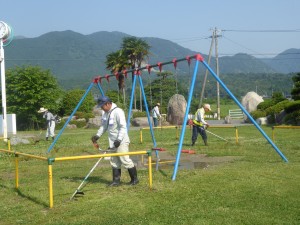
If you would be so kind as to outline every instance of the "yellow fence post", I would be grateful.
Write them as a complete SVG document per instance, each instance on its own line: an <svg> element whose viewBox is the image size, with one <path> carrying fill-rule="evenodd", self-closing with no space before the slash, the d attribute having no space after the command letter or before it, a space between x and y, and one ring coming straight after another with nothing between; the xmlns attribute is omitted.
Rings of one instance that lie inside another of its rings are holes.
<svg viewBox="0 0 300 225"><path fill-rule="evenodd" d="M52 163L54 160L50 158L49 160L48 158L48 173L49 189L49 207L52 208L53 208L53 176Z"/></svg>
<svg viewBox="0 0 300 225"><path fill-rule="evenodd" d="M147 153L148 155L148 164L149 178L149 188L152 189L152 162L151 164L152 160L152 153L150 149Z"/></svg>
<svg viewBox="0 0 300 225"><path fill-rule="evenodd" d="M18 191L19 185L19 161L18 154L15 154L15 187Z"/></svg>
<svg viewBox="0 0 300 225"><path fill-rule="evenodd" d="M142 128L140 128L140 143L142 144L143 141L142 136Z"/></svg>
<svg viewBox="0 0 300 225"><path fill-rule="evenodd" d="M235 130L236 138L236 144L238 144L238 128L239 127L235 126Z"/></svg>
<svg viewBox="0 0 300 225"><path fill-rule="evenodd" d="M8 140L8 149L10 152L11 148L11 142L9 138Z"/></svg>

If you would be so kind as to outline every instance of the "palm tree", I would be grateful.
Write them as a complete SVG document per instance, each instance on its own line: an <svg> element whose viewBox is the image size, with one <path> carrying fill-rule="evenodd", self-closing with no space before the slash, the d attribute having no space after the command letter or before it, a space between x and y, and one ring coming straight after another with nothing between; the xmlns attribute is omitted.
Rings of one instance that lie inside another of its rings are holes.
<svg viewBox="0 0 300 225"><path fill-rule="evenodd" d="M149 51L150 47L147 42L139 38L135 37L125 37L124 39L123 37L122 49L127 57L129 61L132 71L136 68L140 68L143 61L145 61L145 58L149 58L148 57L150 53ZM140 91L140 109L142 112L142 103L141 88ZM136 108L136 97L134 97L135 99L135 110ZM132 73L132 81L133 79L134 73Z"/></svg>
<svg viewBox="0 0 300 225"><path fill-rule="evenodd" d="M106 69L109 69L112 73L116 73L117 72L119 74L117 78L118 79L118 83L119 93L120 91L123 95L123 101L125 104L125 80L124 75L122 72L122 70L129 66L127 57L124 55L122 50L117 50L119 51L113 52L111 53L106 56L106 60L105 65L106 63Z"/></svg>

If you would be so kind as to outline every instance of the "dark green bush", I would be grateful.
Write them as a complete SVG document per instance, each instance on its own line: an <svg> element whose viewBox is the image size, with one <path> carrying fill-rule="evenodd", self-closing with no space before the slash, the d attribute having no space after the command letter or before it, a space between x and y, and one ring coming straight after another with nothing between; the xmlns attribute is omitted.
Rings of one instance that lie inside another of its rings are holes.
<svg viewBox="0 0 300 225"><path fill-rule="evenodd" d="M257 110L250 113L250 115L255 119L257 119L261 117L265 117L266 116L266 112L261 110Z"/></svg>
<svg viewBox="0 0 300 225"><path fill-rule="evenodd" d="M73 115L76 116L77 119L84 118L85 113L81 111L78 111Z"/></svg>
<svg viewBox="0 0 300 225"><path fill-rule="evenodd" d="M261 110L262 111L274 105L274 101L273 103L272 99L266 99L265 101L258 104L257 106L257 110Z"/></svg>
<svg viewBox="0 0 300 225"><path fill-rule="evenodd" d="M87 122L89 118L94 118L95 117L93 113L78 112L76 112L75 115L77 119L81 119L84 118Z"/></svg>
<svg viewBox="0 0 300 225"><path fill-rule="evenodd" d="M295 101L289 102L289 104L285 107L285 111L288 113L290 113L297 110L300 110L300 100Z"/></svg>
<svg viewBox="0 0 300 225"><path fill-rule="evenodd" d="M131 118L142 117L147 117L146 111L142 111L144 112L135 112L133 113L133 117ZM151 116L151 113L150 114Z"/></svg>
<svg viewBox="0 0 300 225"><path fill-rule="evenodd" d="M84 117L86 120L87 122L89 118L95 118L94 114L92 113L86 113L85 112Z"/></svg>
<svg viewBox="0 0 300 225"><path fill-rule="evenodd" d="M266 114L268 117L268 123L272 123L271 124L276 122L276 118L277 114L278 114L290 103L289 100L285 100L283 101L282 101L270 107L265 110Z"/></svg>
<svg viewBox="0 0 300 225"><path fill-rule="evenodd" d="M286 115L284 119L284 122L285 124L300 125L300 110L295 110L297 111L293 111L293 112Z"/></svg>
<svg viewBox="0 0 300 225"><path fill-rule="evenodd" d="M86 121L80 121L72 120L68 123L71 125L71 124L75 124L77 127L78 128L82 128L86 126ZM63 119L62 118L61 123L56 124L56 130L58 130L62 129L63 125L64 126L66 122L67 121Z"/></svg>
<svg viewBox="0 0 300 225"><path fill-rule="evenodd" d="M78 127L76 128L82 128L86 126L86 122L84 121L79 121L73 120L69 122L71 123L69 124L74 124Z"/></svg>
<svg viewBox="0 0 300 225"><path fill-rule="evenodd" d="M282 101L278 103L277 104L270 107L265 110L267 115L272 115L280 113L281 111L285 109L285 108L290 102L289 100L286 100Z"/></svg>

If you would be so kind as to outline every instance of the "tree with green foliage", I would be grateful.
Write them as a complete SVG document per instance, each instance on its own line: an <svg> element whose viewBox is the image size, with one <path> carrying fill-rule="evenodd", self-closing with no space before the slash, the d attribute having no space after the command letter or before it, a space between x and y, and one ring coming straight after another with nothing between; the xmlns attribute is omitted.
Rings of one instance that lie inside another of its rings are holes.
<svg viewBox="0 0 300 225"><path fill-rule="evenodd" d="M149 48L150 50L150 45L145 41L140 38L134 37L125 37L124 39L123 37L122 49L123 53L128 59L132 69L141 67L142 62L146 61L150 53ZM141 88L140 91L140 108L142 111L142 103ZM135 102L135 106L134 104L135 110L136 108L136 97L134 101ZM132 80L133 82L133 77L134 75L132 72Z"/></svg>
<svg viewBox="0 0 300 225"><path fill-rule="evenodd" d="M106 56L106 68L110 70L113 73L119 72L118 81L119 91L123 93L123 100L124 104L126 99L124 87L125 87L124 79L124 75L119 73L125 69L129 67L132 69L141 67L142 62L146 60L145 59L150 53L149 51L150 47L147 42L139 38L135 37L124 37L123 40L122 45L120 50L111 53ZM135 108L136 110L136 97L135 100ZM134 74L132 71L132 81ZM141 99L141 90L140 92L140 101Z"/></svg>
<svg viewBox="0 0 300 225"><path fill-rule="evenodd" d="M293 77L292 78L292 79L294 83L294 87L291 92L292 98L295 100L300 100L300 73L298 73Z"/></svg>
<svg viewBox="0 0 300 225"><path fill-rule="evenodd" d="M41 106L48 109L54 113L58 112L62 93L62 91L57 82L56 78L51 74L49 70L44 70L37 66L24 66L22 67L18 67L8 70L6 74L6 80L7 86L6 90L7 100L7 113L12 113L16 114L17 120L17 126L18 130L25 130L39 128L44 123L38 111Z"/></svg>
<svg viewBox="0 0 300 225"><path fill-rule="evenodd" d="M274 92L272 95L272 100L274 105L282 101L283 101L287 99L284 97L282 92Z"/></svg>
<svg viewBox="0 0 300 225"><path fill-rule="evenodd" d="M131 69L134 69L136 67L141 67L142 62L146 60L144 59L149 56L150 52L149 51L150 47L148 43L140 38L134 37L125 37L124 39L123 37L122 50L127 57L130 63L131 67Z"/></svg>
<svg viewBox="0 0 300 225"><path fill-rule="evenodd" d="M162 104L161 109L162 113L166 113L167 109L166 108L170 98L175 94L179 93L185 96L186 98L187 92L182 83L179 82L171 76L174 75L169 71L165 71L163 72L156 73L158 78L152 81L151 84L145 86L145 90L146 94L148 97L147 101L155 103L158 102ZM173 88L176 87L178 88Z"/></svg>
<svg viewBox="0 0 300 225"><path fill-rule="evenodd" d="M79 89L72 89L74 90L69 90L64 96L62 102L62 104L60 110L60 114L63 115L69 115L73 112L75 108L78 104L83 96L85 92L85 90ZM96 105L96 103L91 93L90 92L82 102L77 111L78 114L80 112L85 113L90 113L95 105Z"/></svg>
<svg viewBox="0 0 300 225"><path fill-rule="evenodd" d="M118 78L118 82L119 92L121 92L123 95L123 99L124 101L126 97L125 94L125 76L121 72L129 66L129 62L127 57L125 56L123 51L121 50L117 50L119 51L113 52L111 53L106 56L106 68L110 70L112 73L116 73L117 72L119 74L117 80Z"/></svg>

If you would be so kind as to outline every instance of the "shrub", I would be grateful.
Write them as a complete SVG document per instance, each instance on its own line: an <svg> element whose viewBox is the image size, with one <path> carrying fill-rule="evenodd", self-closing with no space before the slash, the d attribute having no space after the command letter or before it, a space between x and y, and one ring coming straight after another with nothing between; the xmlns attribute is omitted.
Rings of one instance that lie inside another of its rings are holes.
<svg viewBox="0 0 300 225"><path fill-rule="evenodd" d="M95 117L93 113L78 112L77 112L73 115L75 115L77 119L83 119L84 118L87 122L89 118L94 118Z"/></svg>
<svg viewBox="0 0 300 225"><path fill-rule="evenodd" d="M69 122L71 123L69 124L74 124L78 127L76 128L82 128L86 126L86 122L84 121L79 121L73 120Z"/></svg>
<svg viewBox="0 0 300 225"><path fill-rule="evenodd" d="M289 124L295 125L299 125L300 123L300 110L297 110L293 112L286 115L284 119L284 123Z"/></svg>
<svg viewBox="0 0 300 225"><path fill-rule="evenodd" d="M77 119L84 118L85 113L80 111L78 111L73 115L76 116Z"/></svg>
<svg viewBox="0 0 300 225"><path fill-rule="evenodd" d="M73 120L72 120L68 123L70 124L74 124L78 127L76 128L82 128L86 126L86 122L87 120L85 117L85 121L79 120L81 121ZM56 124L56 130L58 130L62 129L63 125L64 126L66 122L66 120L62 119L60 123ZM87 115L86 113L85 115ZM91 116L90 118L92 118Z"/></svg>
<svg viewBox="0 0 300 225"><path fill-rule="evenodd" d="M265 110L266 114L268 117L268 122L270 123L274 123L276 122L276 118L277 114L278 114L290 103L289 100L285 100L283 101L282 101L278 103L277 104L270 107Z"/></svg>
<svg viewBox="0 0 300 225"><path fill-rule="evenodd" d="M285 109L285 108L290 102L289 100L286 100L282 101L278 103L277 104L270 107L265 110L267 115L272 115L280 113L281 111Z"/></svg>
<svg viewBox="0 0 300 225"><path fill-rule="evenodd" d="M274 105L274 101L273 103L272 99L269 99L265 100L265 101L258 104L257 106L257 110L261 110L262 111Z"/></svg>
<svg viewBox="0 0 300 225"><path fill-rule="evenodd" d="M85 112L84 117L86 120L87 122L89 118L95 118L94 114L92 113L86 113Z"/></svg>
<svg viewBox="0 0 300 225"><path fill-rule="evenodd" d="M265 117L266 116L266 112L261 110L257 110L250 113L250 115L255 119L257 119L261 117Z"/></svg>
<svg viewBox="0 0 300 225"><path fill-rule="evenodd" d="M290 113L297 110L300 110L300 100L295 101L289 102L290 103L286 105L285 110L287 113Z"/></svg>
<svg viewBox="0 0 300 225"><path fill-rule="evenodd" d="M132 118L141 117L146 117L147 116L146 111L140 112L139 110L138 112L134 112Z"/></svg>

